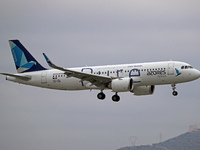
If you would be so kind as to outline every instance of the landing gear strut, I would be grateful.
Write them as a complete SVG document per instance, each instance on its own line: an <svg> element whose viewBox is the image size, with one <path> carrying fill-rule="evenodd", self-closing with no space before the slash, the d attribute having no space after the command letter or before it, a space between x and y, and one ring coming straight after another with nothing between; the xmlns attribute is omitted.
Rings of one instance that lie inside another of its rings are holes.
<svg viewBox="0 0 200 150"><path fill-rule="evenodd" d="M101 100L105 99L106 96L105 95L103 92L99 92L101 93L98 93L97 98Z"/></svg>
<svg viewBox="0 0 200 150"><path fill-rule="evenodd" d="M175 91L176 87L176 84L171 84L173 92L172 91L173 96L177 96L179 94L177 93L179 92Z"/></svg>
<svg viewBox="0 0 200 150"><path fill-rule="evenodd" d="M120 98L117 94L116 92L116 94L112 96L112 100L115 102L117 102L121 99Z"/></svg>

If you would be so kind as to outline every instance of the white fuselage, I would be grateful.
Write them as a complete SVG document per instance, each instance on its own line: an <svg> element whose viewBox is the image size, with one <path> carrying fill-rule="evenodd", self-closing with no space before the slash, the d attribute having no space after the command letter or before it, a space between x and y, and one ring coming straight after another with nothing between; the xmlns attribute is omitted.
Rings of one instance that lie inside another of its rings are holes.
<svg viewBox="0 0 200 150"><path fill-rule="evenodd" d="M153 85L172 84L181 83L191 81L196 79L200 77L199 71L193 68L188 64L183 62L173 61L167 61L165 62L139 63L135 64L114 65L98 66L87 67L69 68L72 70L102 76L106 76L116 78L116 77L121 78L127 77L132 78L135 86ZM94 85L92 85L87 81L81 80L77 78L73 77L69 77L62 71L55 69L51 69L49 70L39 71L24 73L19 74L25 76L29 76L32 78L26 81L15 77L7 76L6 78L7 80L20 83L39 87L46 88L62 90L80 90L93 89L97 89L101 88Z"/></svg>

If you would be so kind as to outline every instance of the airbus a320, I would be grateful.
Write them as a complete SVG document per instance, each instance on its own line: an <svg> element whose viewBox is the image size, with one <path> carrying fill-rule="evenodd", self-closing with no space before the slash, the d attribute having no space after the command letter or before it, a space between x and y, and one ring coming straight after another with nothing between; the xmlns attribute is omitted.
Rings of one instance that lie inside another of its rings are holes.
<svg viewBox="0 0 200 150"><path fill-rule="evenodd" d="M176 84L181 83L192 81L198 79L200 76L200 71L194 68L190 65L184 62L174 61L153 62L147 63L139 63L127 64L113 65L84 67L68 68L64 68L56 65L43 53L44 56L48 64L52 69L47 69L42 66L28 51L20 42L19 40L10 40L9 42L15 65L17 70L16 74L5 73L1 73L2 75L6 75L6 80L23 84L35 86L45 88L61 90L89 90L96 89L100 91L97 95L97 98L101 100L105 99L106 96L103 91L109 89L116 94L112 95L112 100L117 103L120 99L119 92L127 92L134 93L134 95L150 95L154 93L155 87L157 85L171 84L172 88L172 94L177 97L178 93L176 90Z"/></svg>

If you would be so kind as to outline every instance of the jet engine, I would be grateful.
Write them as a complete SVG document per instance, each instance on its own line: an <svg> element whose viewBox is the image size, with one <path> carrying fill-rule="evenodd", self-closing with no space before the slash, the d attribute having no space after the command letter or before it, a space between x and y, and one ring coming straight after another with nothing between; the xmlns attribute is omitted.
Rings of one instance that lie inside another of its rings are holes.
<svg viewBox="0 0 200 150"><path fill-rule="evenodd" d="M122 92L133 91L134 87L133 83L133 79L131 78L121 78L117 79L113 79L111 83L111 88L113 91L114 92Z"/></svg>
<svg viewBox="0 0 200 150"><path fill-rule="evenodd" d="M133 91L134 95L139 95L137 96L142 95L149 95L153 94L155 89L155 85L149 85L147 86L135 86Z"/></svg>

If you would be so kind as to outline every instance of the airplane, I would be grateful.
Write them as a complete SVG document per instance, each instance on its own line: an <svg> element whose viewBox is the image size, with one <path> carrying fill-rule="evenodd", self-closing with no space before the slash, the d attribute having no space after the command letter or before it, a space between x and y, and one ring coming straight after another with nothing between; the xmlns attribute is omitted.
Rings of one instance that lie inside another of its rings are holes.
<svg viewBox="0 0 200 150"><path fill-rule="evenodd" d="M103 91L109 89L116 94L112 95L112 100L117 103L120 99L119 92L128 92L133 93L137 96L144 95L152 95L155 90L155 86L158 85L171 84L173 92L171 93L175 96L179 95L176 89L176 84L181 83L192 81L198 79L200 76L200 71L194 68L187 63L178 61L169 61L155 62L143 63L123 64L115 65L93 66L70 68L64 68L56 65L43 53L44 57L49 65L52 69L47 69L42 66L28 51L20 42L19 40L9 40L11 50L17 71L17 74L4 73L0 73L1 74L6 76L6 80L23 84L28 85L45 88L60 90L94 90L92 89L100 90L100 93L97 94L97 99L104 100L106 96Z"/></svg>

